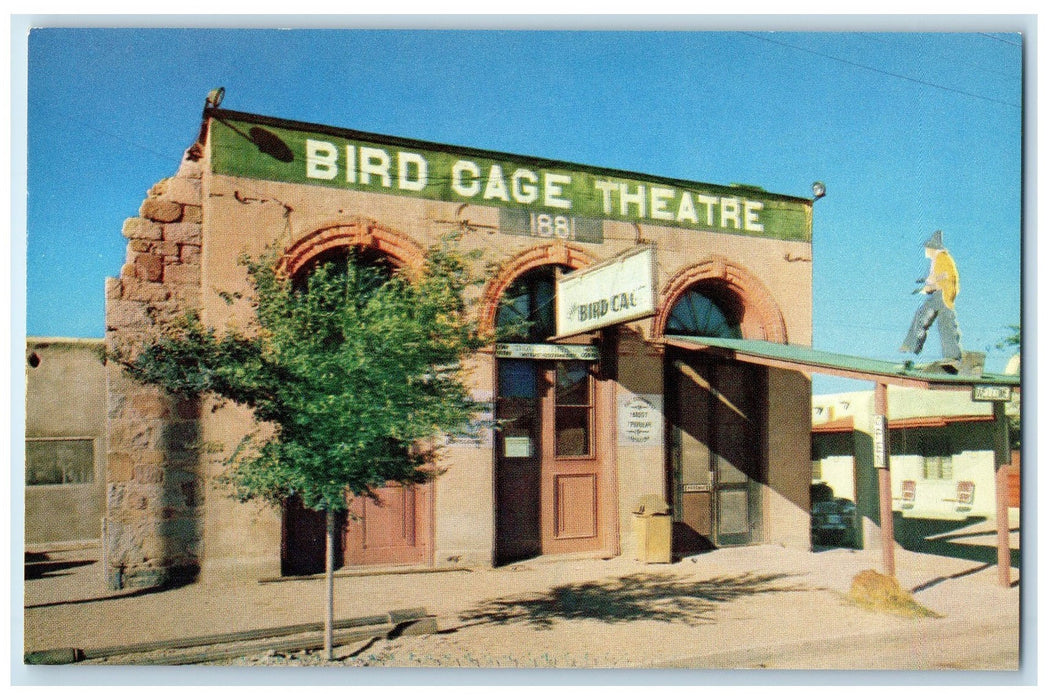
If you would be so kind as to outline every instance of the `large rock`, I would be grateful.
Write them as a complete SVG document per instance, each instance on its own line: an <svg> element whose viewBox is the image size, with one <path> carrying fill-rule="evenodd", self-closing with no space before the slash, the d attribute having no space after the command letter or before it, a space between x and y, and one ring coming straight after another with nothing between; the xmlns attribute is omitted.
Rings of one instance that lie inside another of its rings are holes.
<svg viewBox="0 0 1048 700"><path fill-rule="evenodd" d="M149 198L143 201L139 211L141 217L155 221L165 223L176 222L182 217L182 207L179 203L164 199Z"/></svg>
<svg viewBox="0 0 1048 700"><path fill-rule="evenodd" d="M201 245L201 224L180 222L167 224L163 226L163 237L165 241L183 244L190 244Z"/></svg>
<svg viewBox="0 0 1048 700"><path fill-rule="evenodd" d="M133 217L125 220L122 230L124 237L131 239L160 240L162 237L162 226L158 223L145 218L137 217Z"/></svg>
<svg viewBox="0 0 1048 700"><path fill-rule="evenodd" d="M202 201L201 192L201 179L178 178L177 177L170 180L167 184L165 195L166 199L185 205L191 205L199 207Z"/></svg>

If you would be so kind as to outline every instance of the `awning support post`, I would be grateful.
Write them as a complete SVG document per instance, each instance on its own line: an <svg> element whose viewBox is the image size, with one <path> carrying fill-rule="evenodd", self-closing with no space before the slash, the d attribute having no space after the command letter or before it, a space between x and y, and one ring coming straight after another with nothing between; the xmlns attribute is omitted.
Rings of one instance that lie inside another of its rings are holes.
<svg viewBox="0 0 1048 700"><path fill-rule="evenodd" d="M880 504L880 519L882 546L882 559L883 573L891 577L895 577L894 536L894 525L892 503L892 491L890 467L890 436L888 426L888 407L887 384L878 382L874 394L874 464L878 471Z"/></svg>
<svg viewBox="0 0 1048 700"><path fill-rule="evenodd" d="M1011 584L1011 560L1010 533L1008 517L1008 484L1006 467L1010 464L1010 446L1008 422L1005 413L1005 403L1001 401L993 401L994 427L994 446L997 536L997 555L998 581L1001 586L1008 588Z"/></svg>

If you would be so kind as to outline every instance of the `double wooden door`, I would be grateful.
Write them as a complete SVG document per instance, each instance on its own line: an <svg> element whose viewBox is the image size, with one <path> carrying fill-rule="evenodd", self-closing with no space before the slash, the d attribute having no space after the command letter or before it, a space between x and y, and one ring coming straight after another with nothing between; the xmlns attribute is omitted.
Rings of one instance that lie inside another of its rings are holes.
<svg viewBox="0 0 1048 700"><path fill-rule="evenodd" d="M496 416L498 427L496 446L496 563L505 563L537 555L592 551L602 547L601 504L606 481L602 473L601 423L598 408L602 390L595 376L595 364L582 361L543 361L504 359L498 361Z"/></svg>
<svg viewBox="0 0 1048 700"><path fill-rule="evenodd" d="M721 546L747 544L761 539L761 513L760 486L763 481L762 448L765 387L764 370L757 366L698 355L670 353L667 360L667 391L670 440L669 490L673 503L675 551L686 553Z"/></svg>
<svg viewBox="0 0 1048 700"><path fill-rule="evenodd" d="M409 486L392 484L375 490L376 500L358 496L348 502L349 517L341 514L338 520L338 544L334 566L427 564L431 561L433 537L432 484ZM282 570L286 575L319 573L324 570L326 523L324 514L304 508L296 497L285 502L283 517Z"/></svg>

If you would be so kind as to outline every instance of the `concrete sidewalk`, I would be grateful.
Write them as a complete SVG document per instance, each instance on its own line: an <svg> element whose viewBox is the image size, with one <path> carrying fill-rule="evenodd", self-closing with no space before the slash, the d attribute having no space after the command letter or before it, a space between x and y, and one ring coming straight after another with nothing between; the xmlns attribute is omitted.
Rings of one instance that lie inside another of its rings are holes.
<svg viewBox="0 0 1048 700"><path fill-rule="evenodd" d="M995 566L897 550L897 579L921 603L942 617L913 619L862 609L844 599L854 575L865 569L880 569L879 553L836 550L815 553L765 545L713 551L672 564L646 565L621 556L610 560L542 558L503 568L336 578L335 613L337 619L379 614L398 608L421 607L441 618L446 633L386 641L354 658L353 664L398 666L786 668L1017 669L1019 660L1019 586L999 588ZM290 580L263 584L256 573L245 569L174 589L155 591L108 591L103 587L97 548L47 552L48 560L28 567L25 588L25 649L95 648L324 620L324 581Z"/></svg>

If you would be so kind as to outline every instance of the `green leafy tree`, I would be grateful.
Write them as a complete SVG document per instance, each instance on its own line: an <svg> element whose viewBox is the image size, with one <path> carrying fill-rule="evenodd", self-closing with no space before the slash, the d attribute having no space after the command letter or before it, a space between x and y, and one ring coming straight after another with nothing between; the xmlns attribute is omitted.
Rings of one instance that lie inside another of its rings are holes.
<svg viewBox="0 0 1048 700"><path fill-rule="evenodd" d="M296 495L305 507L326 513L327 531L326 565L328 602L325 649L332 656L333 569L336 514L347 510L347 495L374 497L374 489L392 481L417 484L432 478L435 452L433 437L466 424L476 409L469 392L462 360L489 340L479 336L465 300L467 288L473 283L468 258L445 244L430 250L423 271L389 274L357 262L351 253L345 266L335 263L320 264L306 279L293 281L279 273L275 251L253 261L244 260L254 291L250 298L254 319L244 330L216 331L192 315L170 325L133 357L118 358L133 378L180 395L213 395L253 409L259 427L232 449L223 478L237 499L262 499L277 504Z"/></svg>
<svg viewBox="0 0 1048 700"><path fill-rule="evenodd" d="M1020 349L1022 337L1021 330L1021 325L1008 325L1009 334L996 345L997 348L1002 350L1011 348Z"/></svg>

